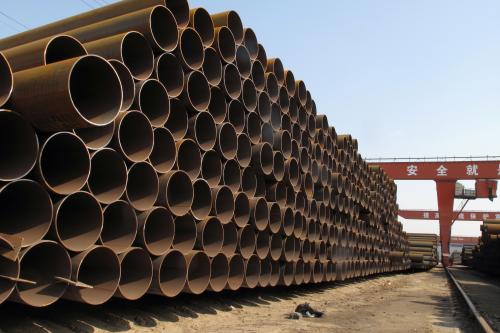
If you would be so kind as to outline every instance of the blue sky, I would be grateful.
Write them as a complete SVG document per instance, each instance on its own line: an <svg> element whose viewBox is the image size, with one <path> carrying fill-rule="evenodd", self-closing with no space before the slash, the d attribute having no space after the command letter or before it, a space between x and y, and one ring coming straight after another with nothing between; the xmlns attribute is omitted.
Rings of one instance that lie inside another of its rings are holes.
<svg viewBox="0 0 500 333"><path fill-rule="evenodd" d="M268 56L279 56L286 67L292 69L296 77L304 80L317 104L319 113L326 114L339 133L350 133L359 139L362 155L370 157L388 157L470 155L500 155L499 133L500 115L500 1L430 0L409 1L391 0L352 0L314 1L282 0L264 1L194 0L189 3L194 7L202 6L213 12L231 9L238 11L245 25L253 28L260 42L265 46ZM111 0L51 0L42 2L38 0L3 0L1 10L27 26L33 27L88 10L86 3L94 7ZM433 182L399 182L399 203L402 208L437 208ZM410 231L438 232L437 222L405 222L405 228ZM0 15L0 36L7 36L25 28ZM478 223L457 222L452 234L479 235ZM482 200L468 204L469 209L500 209L499 203Z"/></svg>

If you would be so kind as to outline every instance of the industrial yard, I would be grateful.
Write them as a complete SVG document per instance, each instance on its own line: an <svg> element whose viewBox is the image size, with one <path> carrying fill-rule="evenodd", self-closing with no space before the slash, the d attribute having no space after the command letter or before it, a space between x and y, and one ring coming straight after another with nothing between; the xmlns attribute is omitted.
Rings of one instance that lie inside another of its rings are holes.
<svg viewBox="0 0 500 333"><path fill-rule="evenodd" d="M413 9L409 4L364 4L365 14L345 2L328 2L321 13L288 5L276 24L248 4L207 3L197 0L76 0L85 10L49 4L40 22L25 25L13 0L0 9L0 332L349 332L500 332L500 211L490 207L496 201L500 162L491 139L475 137L483 152L450 140L463 121L434 132L444 143L431 143L422 130L443 122L422 123L424 117L442 117L453 108L459 115L477 107L459 98L490 98L469 125L485 122L479 119L490 106L500 104L484 87L452 87L447 80L436 89L419 82L432 82L438 77L436 69L417 80L418 76L439 61L443 79L466 67L484 83L475 54L467 56L461 39L452 39L463 20L452 14L442 26L440 13L452 8L439 3L431 14L424 2ZM441 58L416 57L410 67L402 62L399 52L412 56L404 30L424 36L418 43L447 54ZM300 47L292 49L276 26L298 29L292 18L330 20L329 13L334 17L332 25L312 32L310 23L295 33ZM414 19L421 13L436 25L428 31L399 20L396 9ZM367 32L390 49L372 45L366 52L357 50ZM434 32L443 33L462 50L440 49ZM462 33L489 56L491 43ZM453 10L468 17L478 8L463 3ZM486 21L496 11L483 4L477 13ZM373 88L363 89L362 62ZM436 157L417 157L426 145ZM478 23L476 36L493 30ZM399 85L390 75L403 76L407 85ZM429 96L401 103L400 96L413 99L420 94ZM420 108L417 117L408 117L415 104ZM387 21L367 12L381 10ZM454 148L459 155L438 155ZM447 53L464 57L455 63ZM332 65L318 69L325 59ZM34 9L25 12L32 21ZM2 31L2 24L16 33ZM484 130L485 137L497 132ZM416 131L418 138L405 136ZM442 112L440 102L448 103Z"/></svg>

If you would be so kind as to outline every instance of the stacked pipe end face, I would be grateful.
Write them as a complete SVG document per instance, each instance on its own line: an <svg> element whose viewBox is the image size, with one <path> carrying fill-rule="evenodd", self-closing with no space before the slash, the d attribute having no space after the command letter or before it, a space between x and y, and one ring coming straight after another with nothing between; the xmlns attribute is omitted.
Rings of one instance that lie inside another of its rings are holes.
<svg viewBox="0 0 500 333"><path fill-rule="evenodd" d="M439 263L437 249L438 241L438 236L434 234L408 233L409 251L409 256L411 260L411 267L414 269L420 269L424 270L431 269Z"/></svg>
<svg viewBox="0 0 500 333"><path fill-rule="evenodd" d="M478 243L474 246L464 246L462 253L462 263L482 272L498 276L500 275L500 239L500 220L496 219L486 219L480 227L481 235L478 239Z"/></svg>
<svg viewBox="0 0 500 333"><path fill-rule="evenodd" d="M147 293L173 297L182 292L198 294L203 292L333 281L408 269L407 242L397 217L396 186L379 168L368 167L358 151L358 141L349 135L338 135L326 116L317 113L315 102L303 82L277 58L270 59L251 28L245 28L234 10L210 15L204 8L190 9L185 0L126 0L0 40L0 119L0 249L0 303L10 300L41 308L55 302L61 297L94 305L101 304L113 297L135 300Z"/></svg>

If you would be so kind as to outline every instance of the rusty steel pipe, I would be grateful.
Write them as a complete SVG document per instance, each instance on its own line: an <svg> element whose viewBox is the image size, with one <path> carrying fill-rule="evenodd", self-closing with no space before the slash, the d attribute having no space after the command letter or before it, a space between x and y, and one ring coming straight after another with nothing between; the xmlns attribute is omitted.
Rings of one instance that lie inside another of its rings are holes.
<svg viewBox="0 0 500 333"><path fill-rule="evenodd" d="M11 296L12 300L18 302L34 307L45 307L52 304L62 297L69 285L60 279L71 279L71 260L65 249L59 244L55 242L45 240L31 246L20 252L19 257L19 263L20 267L19 274L19 278L25 281L16 283L15 289Z"/></svg>
<svg viewBox="0 0 500 333"><path fill-rule="evenodd" d="M312 278L312 272L311 265L309 262L305 262L304 265L304 279L303 283L310 283Z"/></svg>
<svg viewBox="0 0 500 333"><path fill-rule="evenodd" d="M22 71L14 74L14 87L10 101L10 105L37 128L44 131L52 131L65 130L82 127L99 126L107 125L115 119L121 107L123 97L119 79L115 70L107 61L100 57L92 55L88 55ZM59 101L54 105L54 100Z"/></svg>
<svg viewBox="0 0 500 333"><path fill-rule="evenodd" d="M5 184L0 190L0 209L3 215L2 222L0 222L0 233L16 237L21 237L21 246L29 246L39 242L47 233L51 225L53 211L53 207L51 199L49 195L41 185L34 181L24 179Z"/></svg>
<svg viewBox="0 0 500 333"><path fill-rule="evenodd" d="M211 189L212 193L212 203L211 216L216 216L220 219L221 223L225 224L230 222L234 215L235 205L233 193L228 186L223 185L221 186L217 186Z"/></svg>
<svg viewBox="0 0 500 333"><path fill-rule="evenodd" d="M0 151L2 151L2 162L0 166L0 181L10 181L24 177L33 169L36 163L39 148L39 144L37 136L32 126L17 113L4 109L0 109Z"/></svg>
<svg viewBox="0 0 500 333"><path fill-rule="evenodd" d="M224 232L223 225L217 217L212 216L202 221L197 222L197 234L195 246L195 249L202 251L208 255L208 256L213 257L220 253L224 242Z"/></svg>
<svg viewBox="0 0 500 333"><path fill-rule="evenodd" d="M153 72L154 66L154 59L153 52L146 38L140 33L135 31L131 31L95 40L84 44L85 49L91 54L95 54L103 57L107 59L117 60L123 63L130 71L135 80L144 80L149 78Z"/></svg>
<svg viewBox="0 0 500 333"><path fill-rule="evenodd" d="M87 55L86 48L76 39L67 35L57 35L35 41L4 50L2 52L9 64L12 71L16 72L31 68L42 66L60 61L82 56Z"/></svg>
<svg viewBox="0 0 500 333"><path fill-rule="evenodd" d="M103 227L98 241L118 254L126 252L133 244L137 234L138 226L137 217L133 207L126 201L119 200L110 204L103 209Z"/></svg>
<svg viewBox="0 0 500 333"><path fill-rule="evenodd" d="M227 104L224 93L219 87L211 87L211 98L210 103L208 107L208 111L212 116L214 120L217 125L222 124L226 118L228 105Z"/></svg>
<svg viewBox="0 0 500 333"><path fill-rule="evenodd" d="M259 113L254 112L250 112L246 115L245 124L245 133L247 134L250 141L254 145L259 143L261 139L262 132L262 123L261 119L258 114Z"/></svg>
<svg viewBox="0 0 500 333"><path fill-rule="evenodd" d="M231 31L227 26L221 26L214 29L214 41L211 47L215 49L219 55L222 60L223 61L228 64L234 62L236 55L236 46L233 33Z"/></svg>
<svg viewBox="0 0 500 333"><path fill-rule="evenodd" d="M289 159L291 156L291 146L292 144L290 132L289 132L285 130L280 130L273 133L273 149L281 152L283 155L285 159Z"/></svg>
<svg viewBox="0 0 500 333"><path fill-rule="evenodd" d="M222 79L222 63L218 54L216 50L211 47L205 49L204 63L203 61L202 71L206 78L209 84L213 87L218 86Z"/></svg>
<svg viewBox="0 0 500 333"><path fill-rule="evenodd" d="M294 262L295 267L294 268L294 284L299 285L303 283L304 281L304 261L300 259L298 259L298 260Z"/></svg>
<svg viewBox="0 0 500 333"><path fill-rule="evenodd" d="M294 281L294 271L295 267L294 263L290 261L285 261L287 262L282 262L280 265L280 272L279 285L290 286Z"/></svg>
<svg viewBox="0 0 500 333"><path fill-rule="evenodd" d="M250 164L251 163L252 149L252 145L251 141L248 136L244 133L242 133L237 136L237 141L238 149L236 155L236 160L239 166L243 168L247 168Z"/></svg>
<svg viewBox="0 0 500 333"><path fill-rule="evenodd" d="M194 194L192 182L188 174L181 170L173 170L160 176L159 182L160 184L160 193L158 197L157 203L168 208L171 213L179 217L188 213L192 206Z"/></svg>
<svg viewBox="0 0 500 333"><path fill-rule="evenodd" d="M266 85L265 70L261 63L258 61L254 61L252 64L250 77L253 82L258 93L260 93L264 92Z"/></svg>
<svg viewBox="0 0 500 333"><path fill-rule="evenodd" d="M73 193L81 189L88 179L90 172L90 157L83 141L73 134L68 132L59 132L48 137L43 144L38 157L37 170L37 174L43 184L52 192L62 195Z"/></svg>
<svg viewBox="0 0 500 333"><path fill-rule="evenodd" d="M227 63L229 64L224 65L223 70L222 80L220 84L221 90L222 88L228 99L237 100L241 95L242 91L242 83L240 78L240 74L236 66L231 63Z"/></svg>
<svg viewBox="0 0 500 333"><path fill-rule="evenodd" d="M157 172L161 174L171 171L175 164L177 152L175 145L175 141L173 136L169 130L165 128L160 127L154 129L153 132L154 141L153 148L149 157L149 161L155 170Z"/></svg>
<svg viewBox="0 0 500 333"><path fill-rule="evenodd" d="M234 127L237 134L241 134L244 130L245 126L245 110L243 105L240 101L236 100L231 100L228 105L226 121L230 123Z"/></svg>
<svg viewBox="0 0 500 333"><path fill-rule="evenodd" d="M250 77L251 73L252 61L250 57L250 55L248 51L244 45L239 45L236 49L236 54L235 63L237 67L242 79L247 79Z"/></svg>
<svg viewBox="0 0 500 333"><path fill-rule="evenodd" d="M260 267L260 259L255 255L251 255L248 259L244 260L244 266L245 270L244 274L244 278L242 286L248 288L253 288L257 287L259 283L261 270Z"/></svg>
<svg viewBox="0 0 500 333"><path fill-rule="evenodd" d="M300 211L298 211L298 210L294 212L294 218L293 216L294 222L293 234L296 238L300 238L302 234L304 227L303 225L304 221L303 216Z"/></svg>
<svg viewBox="0 0 500 333"><path fill-rule="evenodd" d="M221 253L223 253L227 256L229 256L236 252L238 244L238 232L235 224L233 223L226 223L228 224L223 224L224 234L224 240L223 245L221 251Z"/></svg>
<svg viewBox="0 0 500 333"><path fill-rule="evenodd" d="M154 136L152 127L150 122L146 115L138 111L129 111L120 114L117 119L114 136L111 145L113 147L118 151L129 161L133 163L144 161L149 158L154 146Z"/></svg>
<svg viewBox="0 0 500 333"><path fill-rule="evenodd" d="M209 283L208 290L216 292L219 292L223 290L227 284L229 276L229 261L227 256L223 253L219 253L210 259L211 263L210 270L210 279Z"/></svg>
<svg viewBox="0 0 500 333"><path fill-rule="evenodd" d="M276 202L267 202L267 204L269 212L269 230L272 234L276 234L277 233L281 230L282 226L282 215L280 205Z"/></svg>
<svg viewBox="0 0 500 333"><path fill-rule="evenodd" d="M118 256L120 263L120 268L121 274L118 288L115 293L115 296L130 300L137 300L146 294L151 284L153 275L153 267L151 258L145 250L141 248L135 247L136 248L131 248Z"/></svg>
<svg viewBox="0 0 500 333"><path fill-rule="evenodd" d="M255 111L257 107L257 91L255 86L251 79L246 79L243 81L242 88L242 92L240 97L243 104L246 110L246 111L251 112Z"/></svg>
<svg viewBox="0 0 500 333"><path fill-rule="evenodd" d="M225 289L234 290L238 290L243 284L245 277L245 263L241 255L237 254L234 254L228 257L229 263L229 270L228 281Z"/></svg>
<svg viewBox="0 0 500 333"><path fill-rule="evenodd" d="M158 198L159 190L159 181L158 176L152 165L146 162L139 162L130 166L128 172L128 180L125 195L127 199L134 208L135 210L144 211L151 209Z"/></svg>
<svg viewBox="0 0 500 333"><path fill-rule="evenodd" d="M201 37L195 29L189 27L184 29L180 30L179 42L178 46L175 51L177 56L180 60L186 70L188 71L192 70L193 71L200 70L203 65L204 59L204 49L203 42Z"/></svg>
<svg viewBox="0 0 500 333"><path fill-rule="evenodd" d="M294 97L295 95L296 89L295 78L293 72L289 70L285 70L284 73L284 86L286 89L290 98Z"/></svg>
<svg viewBox="0 0 500 333"><path fill-rule="evenodd" d="M102 126L97 126L84 128L74 129L72 133L76 134L85 144L88 150L98 150L103 148L108 145L111 141L113 137L115 129L115 122L110 123L110 124Z"/></svg>
<svg viewBox="0 0 500 333"><path fill-rule="evenodd" d="M187 272L187 263L183 254L177 250L173 249L168 251L163 255L154 259L153 260L153 280L149 292L154 294L161 295L168 297L174 297L181 293L186 282Z"/></svg>
<svg viewBox="0 0 500 333"><path fill-rule="evenodd" d="M136 85L136 94L135 96L134 107L141 111L149 120L152 126L157 127L163 127L169 118L170 110L170 100L166 89L161 82L155 79L149 79L147 80L138 82Z"/></svg>
<svg viewBox="0 0 500 333"><path fill-rule="evenodd" d="M243 31L243 36L242 43L247 49L249 53L251 59L254 64L258 57L259 47L258 41L255 32L250 28L245 28Z"/></svg>
<svg viewBox="0 0 500 333"><path fill-rule="evenodd" d="M132 106L135 96L135 82L131 72L122 62L117 60L112 59L108 61L113 67L117 74L121 84L122 90L122 103L120 111L127 111Z"/></svg>
<svg viewBox="0 0 500 333"><path fill-rule="evenodd" d="M295 158L291 158L286 160L285 165L285 180L291 185L295 188L295 187L300 186L301 180L300 167L298 162Z"/></svg>
<svg viewBox="0 0 500 333"><path fill-rule="evenodd" d="M93 153L91 157L91 165L90 174L87 183L88 191L101 203L106 204L110 204L120 199L126 190L127 178L127 168L119 153L110 148L104 148Z"/></svg>
<svg viewBox="0 0 500 333"><path fill-rule="evenodd" d="M87 250L99 239L103 226L103 215L101 207L98 201L90 194L86 192L76 192L60 199L54 206L54 219L51 230L51 235L69 251L75 252L79 252Z"/></svg>
<svg viewBox="0 0 500 333"><path fill-rule="evenodd" d="M284 237L282 243L282 250L280 259L288 262L292 262L294 260L296 248L295 250L295 241L293 237Z"/></svg>
<svg viewBox="0 0 500 333"><path fill-rule="evenodd" d="M286 236L290 236L293 234L295 225L294 214L293 209L289 207L286 207L283 212L282 217L282 221L281 226L282 224L282 230L285 235Z"/></svg>
<svg viewBox="0 0 500 333"><path fill-rule="evenodd" d="M216 141L217 131L215 122L212 116L207 112L201 112L194 116L189 119L188 126L187 137L194 140L201 150L206 151L213 149L215 145Z"/></svg>
<svg viewBox="0 0 500 333"><path fill-rule="evenodd" d="M276 261L280 259L281 258L283 243L283 238L281 234L273 234L271 235L270 244L270 249L269 253L271 258Z"/></svg>
<svg viewBox="0 0 500 333"><path fill-rule="evenodd" d="M154 71L153 76L161 82L164 86L170 98L176 98L180 96L183 90L184 84L184 74L182 66L178 58L174 55L170 53L163 53L155 59L154 66Z"/></svg>
<svg viewBox="0 0 500 333"><path fill-rule="evenodd" d="M286 204L286 196L287 192L285 183L281 181L274 183L266 187L266 200L271 202L275 202L280 206L285 206Z"/></svg>
<svg viewBox="0 0 500 333"><path fill-rule="evenodd" d="M236 44L241 44L243 40L243 27L241 19L236 11L227 11L226 12L222 12L211 15L215 27L220 27L224 26L229 28L233 35Z"/></svg>
<svg viewBox="0 0 500 333"><path fill-rule="evenodd" d="M174 236L173 241L172 248L177 250L183 253L183 254L187 254L194 249L197 237L197 228L195 219L190 215L188 214L183 216L178 216L174 218Z"/></svg>
<svg viewBox="0 0 500 333"><path fill-rule="evenodd" d="M242 228L238 229L238 245L237 249L240 254L244 259L248 259L254 253L256 246L256 238L255 229L253 225L247 225Z"/></svg>
<svg viewBox="0 0 500 333"><path fill-rule="evenodd" d="M5 57L1 51L0 53L0 83L1 81L0 88L0 106L3 106L10 98L12 93L13 87L13 76L11 68L8 61Z"/></svg>
<svg viewBox="0 0 500 333"><path fill-rule="evenodd" d="M276 103L272 103L271 106L271 119L270 123L274 131L277 131L281 129L282 121L282 114L281 107Z"/></svg>
<svg viewBox="0 0 500 333"><path fill-rule="evenodd" d="M257 99L257 103L256 112L257 112L264 123L270 121L271 117L271 101L267 92L265 91L261 91L263 92L260 92Z"/></svg>
<svg viewBox="0 0 500 333"><path fill-rule="evenodd" d="M215 148L223 158L227 160L234 159L236 156L238 148L238 143L236 130L232 124L226 122L221 124L217 125L217 140Z"/></svg>
<svg viewBox="0 0 500 333"><path fill-rule="evenodd" d="M238 191L241 186L241 172L239 164L236 160L227 160L223 166L223 173L221 183L221 185L225 185L229 187L233 193Z"/></svg>
<svg viewBox="0 0 500 333"><path fill-rule="evenodd" d="M242 177L241 186L240 190L246 194L250 197L254 197L256 195L257 191L257 177L253 168L251 167L245 167L242 171Z"/></svg>
<svg viewBox="0 0 500 333"><path fill-rule="evenodd" d="M189 26L195 29L199 35L202 41L204 47L208 48L209 46L213 44L215 37L214 28L214 24L210 15L207 10L201 7L200 7L189 10Z"/></svg>
<svg viewBox="0 0 500 333"><path fill-rule="evenodd" d="M209 106L211 97L211 93L210 86L205 75L201 72L197 71L193 71L186 74L184 82L184 86L182 94L182 97L188 109L194 112L201 112L206 111Z"/></svg>
<svg viewBox="0 0 500 333"><path fill-rule="evenodd" d="M184 291L194 294L200 294L204 292L209 286L211 273L211 264L209 256L205 252L199 251L195 251L185 255L187 267L186 283L184 287Z"/></svg>
<svg viewBox="0 0 500 333"><path fill-rule="evenodd" d="M193 202L191 208L191 214L198 220L203 220L209 217L212 205L212 199L211 190L208 182L203 179L198 179L193 182Z"/></svg>
<svg viewBox="0 0 500 333"><path fill-rule="evenodd" d="M267 58L267 63L266 72L272 72L276 76L277 82L279 86L283 86L285 77L284 68L282 63L280 59L278 58L269 58L268 60Z"/></svg>
<svg viewBox="0 0 500 333"><path fill-rule="evenodd" d="M270 283L272 274L272 266L271 259L267 257L267 258L264 259L260 261L260 270L259 281L258 285L261 287L266 287L271 284Z"/></svg>
<svg viewBox="0 0 500 333"><path fill-rule="evenodd" d="M200 173L201 169L201 153L199 147L195 141L190 139L185 139L176 142L177 153L176 168L179 170L186 172L186 173L192 181L196 179Z"/></svg>
<svg viewBox="0 0 500 333"><path fill-rule="evenodd" d="M273 171L271 177L266 177L278 181L282 181L284 177L285 169L285 160L282 153L279 151L274 151L273 154Z"/></svg>
<svg viewBox="0 0 500 333"><path fill-rule="evenodd" d="M258 231L256 237L256 246L255 253L259 259L263 260L263 259L267 258L270 252L270 247L271 237L268 231Z"/></svg>
<svg viewBox="0 0 500 333"><path fill-rule="evenodd" d="M270 277L269 284L270 287L274 287L278 285L280 277L280 264L278 261L272 260L271 263L271 273Z"/></svg>
<svg viewBox="0 0 500 333"><path fill-rule="evenodd" d="M222 163L220 158L218 154L215 150L209 150L203 154L201 162L201 169L200 174L202 179L206 180L211 188L217 186L220 182L222 175Z"/></svg>
<svg viewBox="0 0 500 333"><path fill-rule="evenodd" d="M155 207L150 210L142 213L137 216L138 228L138 232L137 243L144 247L152 256L162 256L172 247L175 231L175 225L171 214L165 207Z"/></svg>
<svg viewBox="0 0 500 333"><path fill-rule="evenodd" d="M259 231L263 231L267 229L269 225L269 212L266 199L262 197L255 197L249 198L250 208L250 223Z"/></svg>
<svg viewBox="0 0 500 333"><path fill-rule="evenodd" d="M279 96L279 88L278 81L275 74L267 72L266 74L265 72L265 90L267 93L271 102L275 104L278 100Z"/></svg>
<svg viewBox="0 0 500 333"><path fill-rule="evenodd" d="M7 300L14 290L18 281L20 272L20 266L18 257L20 248L20 242L16 241L17 244L14 243L14 239L10 236L0 235L0 247L1 251L0 260L0 274L2 277L0 280L0 305Z"/></svg>
<svg viewBox="0 0 500 333"><path fill-rule="evenodd" d="M267 143L260 143L253 146L252 149L252 161L257 171L267 176L271 175L273 171L273 163L274 159L273 152L271 145Z"/></svg>
<svg viewBox="0 0 500 333"><path fill-rule="evenodd" d="M121 273L120 262L116 254L110 249L104 246L95 246L87 250L76 255L71 258L72 270L71 276L73 281L90 286L84 288L74 285L70 285L63 298L92 305L99 305L104 303L110 299L115 293L119 285Z"/></svg>
<svg viewBox="0 0 500 333"><path fill-rule="evenodd" d="M282 86L279 91L279 94L278 103L283 113L288 113L290 104L290 101L289 96L287 90L285 86Z"/></svg>

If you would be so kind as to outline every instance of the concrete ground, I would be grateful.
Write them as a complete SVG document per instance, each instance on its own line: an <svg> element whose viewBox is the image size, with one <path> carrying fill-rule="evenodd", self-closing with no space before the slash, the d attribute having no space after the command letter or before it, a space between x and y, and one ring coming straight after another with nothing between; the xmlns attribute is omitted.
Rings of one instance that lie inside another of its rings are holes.
<svg viewBox="0 0 500 333"><path fill-rule="evenodd" d="M127 302L116 299L104 306L92 307L63 301L47 309L35 310L13 304L5 304L0 307L0 329L4 332L173 332L267 332L408 332L473 332L471 320L463 311L463 306L449 285L443 269L436 268L428 272L405 274L386 275L371 279L317 286L305 286L290 288L245 290L241 292L229 292L197 296L185 295L175 299L166 299L151 295L138 302ZM309 302L313 307L325 312L325 317L319 318L285 319L286 314L292 312L301 302Z"/></svg>

